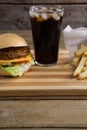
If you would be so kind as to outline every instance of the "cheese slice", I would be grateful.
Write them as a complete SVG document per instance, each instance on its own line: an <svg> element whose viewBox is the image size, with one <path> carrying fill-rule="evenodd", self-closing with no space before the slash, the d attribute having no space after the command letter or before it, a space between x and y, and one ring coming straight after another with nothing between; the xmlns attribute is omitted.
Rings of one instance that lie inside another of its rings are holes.
<svg viewBox="0 0 87 130"><path fill-rule="evenodd" d="M7 62L25 62L29 61L27 62L31 61L31 58L28 54L26 57L18 58L18 59L6 60L0 60L0 63L4 62L2 63Z"/></svg>

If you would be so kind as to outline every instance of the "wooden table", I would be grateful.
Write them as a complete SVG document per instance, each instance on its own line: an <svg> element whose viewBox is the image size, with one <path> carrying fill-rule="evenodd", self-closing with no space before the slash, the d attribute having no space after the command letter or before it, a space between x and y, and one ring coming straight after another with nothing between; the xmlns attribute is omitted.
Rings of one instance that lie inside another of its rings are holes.
<svg viewBox="0 0 87 130"><path fill-rule="evenodd" d="M68 70L64 68L66 75L66 79L68 79L68 84L65 85L65 89L58 84L59 80L56 70L56 69L60 70L60 67L61 63L60 61L59 65L52 68L46 69L48 68L40 68L40 69L36 66L32 68L34 74L38 71L41 73L43 71L42 75L40 76L44 77L44 73L48 70L52 72L50 74L52 79L48 78L51 84L51 90L50 89L50 85L47 89L47 84L46 80L44 85L43 83L44 88L40 91L32 91L31 95L29 92L30 90L28 87L28 91L25 91L23 87L22 92L19 87L16 86L18 81L16 81L15 86L15 88L12 84L12 89L10 82L13 82L10 80L15 80L13 79L5 79L5 81L2 77L0 80L0 129L3 130L9 130L7 129L14 130L74 130L72 129L79 130L83 129L86 130L87 128L87 90L86 86L87 81L78 81L77 79L73 79L72 76L72 70ZM26 40L30 45L31 49L33 48L32 45L32 40L31 31L24 30L18 31L2 31L1 29L0 33L7 32L14 32L19 34L25 38ZM61 59L63 52L65 55L65 61L63 60L64 63L66 63L68 56L67 50L65 54L64 51L60 51L60 59ZM60 50L64 49L63 38L61 38ZM30 75L27 73L26 75L21 78L25 77L26 81L26 82L31 83L31 79L27 80L26 77ZM64 78L61 82L61 75L60 78L60 82L65 83L67 83L67 81L64 82ZM72 79L71 85L68 78ZM39 83L38 82L38 79L36 77L35 82ZM27 88L25 85L25 89L27 90ZM4 82L5 82L5 87L4 85L3 81ZM39 86L38 90L40 88L40 84ZM7 87L9 88L7 92ZM53 85L53 82L54 82L55 85ZM54 77L51 76L55 76L55 80ZM43 80L40 81L43 82ZM55 74L54 72L55 69ZM32 78L32 73L31 75ZM10 88L9 86L10 83ZM54 87L53 89L52 86ZM33 88L30 89L32 90ZM11 88L11 93L10 91ZM18 94L17 92L18 89Z"/></svg>

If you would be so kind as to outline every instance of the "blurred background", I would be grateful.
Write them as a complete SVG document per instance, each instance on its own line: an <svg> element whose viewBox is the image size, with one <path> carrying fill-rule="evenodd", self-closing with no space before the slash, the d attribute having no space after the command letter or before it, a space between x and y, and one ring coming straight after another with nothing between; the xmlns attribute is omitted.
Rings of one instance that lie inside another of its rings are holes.
<svg viewBox="0 0 87 130"><path fill-rule="evenodd" d="M67 25L71 25L74 28L82 26L87 27L87 0L47 0L49 1L45 0L0 0L0 30L23 30L30 29L31 27L29 15L29 10L30 6L37 4L39 5L40 4L59 4L63 6L65 10L65 13L63 23L63 27L64 29Z"/></svg>

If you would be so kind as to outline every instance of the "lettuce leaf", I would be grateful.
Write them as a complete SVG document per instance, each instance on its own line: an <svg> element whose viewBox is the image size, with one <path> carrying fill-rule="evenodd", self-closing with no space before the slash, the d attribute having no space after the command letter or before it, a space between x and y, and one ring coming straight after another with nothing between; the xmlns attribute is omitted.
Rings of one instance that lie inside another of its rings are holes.
<svg viewBox="0 0 87 130"><path fill-rule="evenodd" d="M22 74L30 68L31 64L29 63L25 63L21 64L17 64L13 66L6 67L2 66L0 66L0 69L3 70L3 71L8 73L13 76L22 76Z"/></svg>
<svg viewBox="0 0 87 130"><path fill-rule="evenodd" d="M31 52L30 51L29 56L31 60L30 62L32 66L33 64L34 66L35 62L34 59Z"/></svg>

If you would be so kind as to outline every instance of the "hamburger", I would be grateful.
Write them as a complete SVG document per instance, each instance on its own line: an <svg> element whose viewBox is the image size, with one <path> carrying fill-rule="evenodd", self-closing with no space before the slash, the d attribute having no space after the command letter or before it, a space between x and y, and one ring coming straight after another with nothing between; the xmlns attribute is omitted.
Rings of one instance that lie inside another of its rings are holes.
<svg viewBox="0 0 87 130"><path fill-rule="evenodd" d="M6 34L1 34L0 37L0 75L7 76L22 76L24 73L30 69L31 65L34 65L34 60L30 51L29 45L26 42L22 37L16 34L12 33L4 33Z"/></svg>

